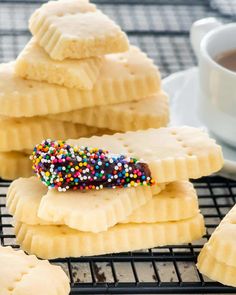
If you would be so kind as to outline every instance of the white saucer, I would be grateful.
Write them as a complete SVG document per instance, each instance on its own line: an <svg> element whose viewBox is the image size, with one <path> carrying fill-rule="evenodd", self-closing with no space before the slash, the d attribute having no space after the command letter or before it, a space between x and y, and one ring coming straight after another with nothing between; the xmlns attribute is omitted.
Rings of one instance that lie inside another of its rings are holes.
<svg viewBox="0 0 236 295"><path fill-rule="evenodd" d="M184 71L178 72L169 76L163 80L163 87L165 91L169 94L170 98L170 106L171 120L170 125L178 126L182 125L186 125L203 128L207 131L207 126L201 121L198 115L198 86L199 88L198 79L198 70L196 67ZM225 164L223 168L219 174L226 177L236 180L236 149L227 145L223 142L216 138L214 134L211 133L211 137L215 138L222 147L225 160Z"/></svg>

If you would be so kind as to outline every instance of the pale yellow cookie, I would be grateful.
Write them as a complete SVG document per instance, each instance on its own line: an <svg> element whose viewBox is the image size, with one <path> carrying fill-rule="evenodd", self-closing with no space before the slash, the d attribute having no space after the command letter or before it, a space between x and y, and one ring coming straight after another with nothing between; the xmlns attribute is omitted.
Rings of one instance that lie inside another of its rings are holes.
<svg viewBox="0 0 236 295"><path fill-rule="evenodd" d="M36 177L34 176L29 178L20 178L12 182L7 192L6 205L10 214L17 220L20 222L32 225L49 225L53 223L58 224L62 224L66 221L64 219L68 220L68 224L80 223L81 221L78 216L82 216L80 205L77 204L80 202L79 195L88 197L88 205L84 202L88 212L89 203L91 206L91 211L95 207L97 211L102 206L104 206L104 199L105 201L105 212L100 212L100 215L107 216L107 218L111 223L115 216L109 216L109 212L114 214L119 217L130 211L132 206L136 207L146 199L150 198L149 192L142 197L139 189L136 199L133 190L127 190L133 193L128 197L122 194L119 202L117 193L115 196L116 199L110 200L113 196L114 191L109 189L109 196L105 200L104 195L104 190L96 192L97 197L94 204L91 205L92 196L88 193L73 194L78 198L72 198L70 194L65 193L57 195L59 201L53 205L54 198L49 197L43 198L47 193L48 191L47 187ZM90 219L87 217L87 227L94 228L98 228L97 222L94 215ZM152 194L155 195L165 188L165 184L151 187ZM48 217L51 221L46 221L38 216L39 208L42 215ZM65 208L61 207L62 200L65 204ZM90 223L93 218L95 223L92 226ZM78 220L72 220L77 214ZM58 220L54 221L52 217L56 216ZM74 201L74 208L71 204L71 200ZM53 211L51 216L49 216L49 211ZM60 211L54 212L56 207ZM66 214L69 209L71 215ZM124 208L120 209L123 202ZM97 200L101 200L98 205L97 204ZM108 193L105 189L105 194L108 195ZM27 213L31 211L31 215ZM107 205L110 201L110 206ZM45 206L45 212L43 212L44 208ZM63 218L63 212L65 216ZM40 204L42 200L42 205Z"/></svg>
<svg viewBox="0 0 236 295"><path fill-rule="evenodd" d="M193 186L190 182L186 181L179 181L168 184L163 191L158 194L155 194L151 200L141 207L136 210L123 221L123 223L144 223L161 222L176 221L190 218L198 214L199 211L197 194Z"/></svg>
<svg viewBox="0 0 236 295"><path fill-rule="evenodd" d="M33 175L32 164L32 163L29 159L29 154L27 154L23 152L0 152L0 177L3 179L7 180L11 180L15 179L19 177L28 177L32 175Z"/></svg>
<svg viewBox="0 0 236 295"><path fill-rule="evenodd" d="M93 190L85 192L68 191L65 193L60 193L55 190L48 190L36 176L29 178L21 178L16 180L11 184L7 194L7 208L14 218L21 222L34 225L41 224L65 224L73 228L83 231L99 232L104 231L125 218L137 208L148 202L152 198L153 190L149 187L144 187L121 189L111 190L113 189L104 189L100 191ZM155 187L155 193L159 193L164 186ZM31 212L30 217L28 212Z"/></svg>
<svg viewBox="0 0 236 295"><path fill-rule="evenodd" d="M39 115L55 114L89 107L139 100L160 90L161 82L160 75L158 70L150 59L136 47L131 47L127 53L108 55L103 63L99 77L92 90L81 90L74 88L66 88L61 86L30 80L25 80L16 76L14 70L15 62L0 65L0 115L15 117L29 117Z"/></svg>
<svg viewBox="0 0 236 295"><path fill-rule="evenodd" d="M64 140L68 138L79 138L83 136L90 136L95 134L98 130L97 128L85 126L85 125L69 123L51 119L36 117L31 118L13 118L0 120L0 152L17 151L21 151L25 149L33 150L34 146L39 143L44 139L50 138L55 139L60 139Z"/></svg>
<svg viewBox="0 0 236 295"><path fill-rule="evenodd" d="M100 71L104 59L101 57L94 57L85 59L77 60L67 59L62 62L58 61L52 60L44 50L44 49L39 46L34 38L33 37L29 43L26 46L16 60L15 69L17 75L23 78L28 79L39 81L44 81L49 83L61 85L69 88L73 88L86 89L91 90L99 76Z"/></svg>
<svg viewBox="0 0 236 295"><path fill-rule="evenodd" d="M144 187L140 186L135 188L108 189L104 189L100 191L92 190L85 192L87 193L82 192L68 191L64 193L61 193L56 190L49 190L42 198L38 211L38 216L49 223L65 224L70 227L78 230L96 233L107 230L126 218L138 208L150 201L152 197L152 191L150 187ZM161 187L157 189L159 194Z"/></svg>
<svg viewBox="0 0 236 295"><path fill-rule="evenodd" d="M205 275L212 279L220 282L224 284L236 287L236 204L229 212L221 222L212 235L209 240L204 246L199 255L198 260L197 266L200 272Z"/></svg>
<svg viewBox="0 0 236 295"><path fill-rule="evenodd" d="M52 265L47 261L38 260L34 255L26 255L22 250L18 251L14 250L10 247L4 247L0 246L0 295L25 295L29 294L40 295L44 294L51 295L69 295L70 289L69 280L63 270L58 266Z"/></svg>
<svg viewBox="0 0 236 295"><path fill-rule="evenodd" d="M236 268L236 259L235 261L236 253L236 223L221 223L219 226L212 235L210 239L207 244L208 246L211 250L212 255L219 261L228 265L232 266ZM236 279L235 282L236 284Z"/></svg>
<svg viewBox="0 0 236 295"><path fill-rule="evenodd" d="M67 58L71 58L80 59L93 56L97 56L112 53L124 52L128 49L129 45L128 39L125 33L121 31L120 27L113 22L110 18L98 10L94 10L94 6L90 8L86 3L81 10L81 7L71 10L67 8L67 1L59 2L54 2L45 4L35 11L31 17L29 23L29 28L31 32L35 37L40 46L42 46L52 59L57 60L63 60ZM48 6L50 6L50 13L48 10ZM70 5L74 2L71 0ZM65 8L65 12L63 12L63 8ZM53 10L54 6L55 12Z"/></svg>
<svg viewBox="0 0 236 295"><path fill-rule="evenodd" d="M143 249L172 244L188 243L200 238L204 235L205 231L203 215L199 214L192 218L180 221L172 222L137 224L133 223L117 225L104 232L97 233L83 232L75 230L65 226L48 225L29 225L16 222L16 227L15 229L17 241L26 252L35 254L41 258L54 259L52 258L74 257L115 253Z"/></svg>
<svg viewBox="0 0 236 295"><path fill-rule="evenodd" d="M216 259L213 250L208 246L204 246L204 247L201 251L198 258L198 263L197 265L200 272L211 279L220 282L220 283L234 287L236 287L236 266L229 265ZM227 256L229 256L228 253Z"/></svg>
<svg viewBox="0 0 236 295"><path fill-rule="evenodd" d="M211 237L205 246L206 247L210 250L213 257L218 261L228 265L236 268L236 204L229 212L221 222L214 232L213 233ZM236 278L235 280L235 285L236 283Z"/></svg>
<svg viewBox="0 0 236 295"><path fill-rule="evenodd" d="M221 169L223 163L223 159L221 147L215 143L215 140L209 138L208 134L200 129L189 127L171 127L169 128L150 129L143 131L138 131L122 133L117 133L113 135L105 135L100 137L94 136L90 138L81 138L78 140L68 140L67 143L79 146L84 146L104 148L113 153L118 154L122 154L142 160L148 164L151 171L152 176L157 183L166 183L178 180L187 180L191 178L199 178L202 176L209 175Z"/></svg>
<svg viewBox="0 0 236 295"><path fill-rule="evenodd" d="M136 101L118 104L89 108L49 116L52 118L70 122L79 123L91 126L96 126L102 128L108 128L112 130L119 130L123 132L153 128L166 127L169 121L169 111L168 96L162 91L161 91L151 96L138 101Z"/></svg>

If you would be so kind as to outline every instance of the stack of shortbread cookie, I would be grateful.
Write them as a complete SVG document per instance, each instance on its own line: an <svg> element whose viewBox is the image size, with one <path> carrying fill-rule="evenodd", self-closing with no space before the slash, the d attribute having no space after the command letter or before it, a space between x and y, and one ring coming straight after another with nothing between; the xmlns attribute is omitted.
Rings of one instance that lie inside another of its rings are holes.
<svg viewBox="0 0 236 295"><path fill-rule="evenodd" d="M14 218L16 238L22 249L41 258L72 257L112 253L142 249L172 244L188 243L203 236L205 232L204 220L199 210L196 192L188 179L209 175L219 170L223 163L221 148L201 130L189 127L176 127L144 130L110 135L96 136L63 142L58 142L47 140L36 146L32 156L33 166L38 177L16 179L10 186L7 197L7 208Z"/></svg>
<svg viewBox="0 0 236 295"><path fill-rule="evenodd" d="M59 139L78 138L95 134L105 134L120 131L136 130L166 126L169 118L168 99L165 93L161 89L161 82L160 73L153 63L141 50L134 46L130 46L126 36L116 24L87 0L60 0L46 3L33 13L29 22L29 28L32 33L33 37L20 54L16 61L0 65L0 113L1 117L0 132L1 141L0 146L0 177L7 179L32 175L31 165L28 160L29 152L34 145L46 138Z"/></svg>

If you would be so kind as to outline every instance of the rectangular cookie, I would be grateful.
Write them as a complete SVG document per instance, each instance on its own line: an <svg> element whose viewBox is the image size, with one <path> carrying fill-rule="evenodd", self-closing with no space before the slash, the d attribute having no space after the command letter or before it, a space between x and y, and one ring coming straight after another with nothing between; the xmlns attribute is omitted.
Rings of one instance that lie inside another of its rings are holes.
<svg viewBox="0 0 236 295"><path fill-rule="evenodd" d="M110 227L122 221L122 223L146 223L176 221L191 218L199 213L198 202L196 193L191 183L187 182L175 182L164 187L161 185L152 188L152 199L149 195L149 189L143 188L135 188L135 193L131 190L106 190L85 193L67 191L66 193L61 193L54 190L50 190L41 195L41 198L37 215L43 222L38 223L38 219L32 224L64 224L71 228L83 231L98 232L106 230ZM27 182L29 186L34 182L34 187L35 191L42 186L31 179L19 180L14 182L15 190L22 203L22 196L30 195L31 189L27 190ZM10 203L16 204L14 194L10 191L8 194L9 206L9 210L17 220L32 225L23 216L20 218L16 216L16 212L12 212ZM33 212L28 198L26 206L20 206ZM124 222L122 218L125 215L127 216ZM22 189L29 192L21 193ZM25 181L24 188L21 182ZM96 214L99 209L99 216Z"/></svg>
<svg viewBox="0 0 236 295"><path fill-rule="evenodd" d="M7 207L9 211L17 220L25 223L34 225L43 224L66 224L71 227L83 231L98 232L106 230L125 218L136 209L146 203L152 198L153 192L159 193L164 186L157 186L156 188L144 187L110 190L112 189L104 189L100 191L94 190L87 191L86 193L79 191L69 191L65 193L61 193L55 190L48 190L36 176L29 178L21 178L16 180L11 184L7 194ZM31 212L30 217L28 212Z"/></svg>
<svg viewBox="0 0 236 295"><path fill-rule="evenodd" d="M100 11L96 10L87 3L82 8L86 7L89 9L82 9L79 7L71 12L67 7L67 1L57 1L59 2L46 3L34 12L29 21L29 28L31 32L36 39L40 46L42 46L52 59L57 60L63 60L67 58L80 59L89 57L121 52L128 50L129 44L126 34L107 16ZM48 12L48 8L50 5L50 12ZM71 5L72 1L68 4Z"/></svg>
<svg viewBox="0 0 236 295"><path fill-rule="evenodd" d="M104 59L103 57L95 57L84 59L77 60L67 59L62 62L58 61L52 60L44 50L44 49L39 46L34 38L32 38L20 54L17 59L15 65L15 70L17 75L25 79L47 82L51 84L55 84L63 86L70 88L77 88L87 90L91 90L99 76L100 70L102 66Z"/></svg>
<svg viewBox="0 0 236 295"><path fill-rule="evenodd" d="M44 118L36 117L30 118L17 118L1 119L0 122L0 152L19 151L26 150L24 149L32 150L36 144L40 143L43 139L48 138L60 139L75 138L94 135L98 132L98 128L86 126L85 125L77 124Z"/></svg>
<svg viewBox="0 0 236 295"><path fill-rule="evenodd" d="M199 213L198 202L196 193L192 185L188 182L175 182L172 184L167 185L166 189L160 193L162 187L157 185L156 192L151 199L149 188L141 187L136 187L133 191L128 189L116 189L112 191L109 189L104 189L100 191L89 191L85 193L69 191L62 193L55 190L49 190L42 198L38 211L38 216L49 223L53 223L64 224L70 227L81 231L98 232L104 231L118 223L149 223L175 221L191 218ZM121 216L127 216L124 218Z"/></svg>
<svg viewBox="0 0 236 295"><path fill-rule="evenodd" d="M136 47L132 46L128 52L119 54L107 55L101 69L100 75L92 90L81 90L74 88L66 88L61 86L30 80L25 80L16 76L14 68L15 62L0 65L0 115L15 117L28 117L60 113L91 107L138 100L153 94L160 90L161 82L160 74L158 70L150 59Z"/></svg>
<svg viewBox="0 0 236 295"><path fill-rule="evenodd" d="M121 212L121 201L125 200L124 195L120 194L120 199L118 204L116 194L115 199L110 202L114 194L113 190L107 190L96 192L96 199L90 203L91 194L83 193L82 197L88 196L87 202L81 203L84 198L80 198L81 193L69 192L71 193L58 193L54 191L47 191L47 187L43 184L35 177L30 178L21 178L14 181L10 186L7 196L7 207L9 212L14 218L20 222L32 225L36 225L65 224L72 228L78 229L83 227L88 231L99 231L99 227L104 220L100 221L95 215L96 210L94 210L93 216L89 216L89 210L95 207L98 209L103 207L103 212L110 210L107 206L111 206L113 201L114 212L111 217L106 213L107 216L106 225L111 224L112 220L119 215L118 219L123 218L120 216L130 210L130 204L136 202L133 207L139 205L141 199L134 199L135 194L131 196L131 201L125 205ZM198 214L199 212L197 196L192 184L186 181L180 181L166 185L159 185L151 188L153 197L142 206L132 212L122 223L149 223L160 222L177 221L190 218ZM87 220L81 216L86 213ZM88 211L83 212L86 206ZM106 200L106 207L103 200ZM31 212L30 216L27 212Z"/></svg>
<svg viewBox="0 0 236 295"><path fill-rule="evenodd" d="M121 224L115 226L106 231L98 233L83 232L75 230L65 226L47 225L29 225L17 222L16 223L15 231L17 240L23 250L30 254L34 254L41 258L54 259L54 258L75 257L106 254L123 252L149 248L160 246L176 244L189 243L202 237L205 231L203 215L199 214L194 217L186 220L172 222L137 224L133 223Z"/></svg>
<svg viewBox="0 0 236 295"><path fill-rule="evenodd" d="M151 128L155 128L166 127L169 121L169 106L167 94L161 91L153 95L138 101L129 102L123 103L83 109L54 115L49 115L50 118L57 119L64 121L83 124L90 126L96 126L100 128L107 128L113 130L118 130L122 132L140 130Z"/></svg>
<svg viewBox="0 0 236 295"><path fill-rule="evenodd" d="M153 179L158 183L166 183L181 180L187 180L191 178L199 178L203 176L212 174L222 168L223 162L223 157L221 147L215 143L215 140L209 138L208 134L200 129L189 127L171 127L169 128L150 129L142 131L132 131L124 133L117 133L113 135L95 136L88 138L81 138L78 140L70 140L66 142L75 146L87 146L93 148L100 148L105 149L114 154L121 154L138 159L148 164Z"/></svg>

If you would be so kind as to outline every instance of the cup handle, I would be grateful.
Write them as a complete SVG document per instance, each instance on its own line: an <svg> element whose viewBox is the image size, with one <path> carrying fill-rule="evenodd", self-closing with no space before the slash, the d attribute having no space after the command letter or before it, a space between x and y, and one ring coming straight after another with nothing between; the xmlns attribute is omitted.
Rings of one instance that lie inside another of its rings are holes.
<svg viewBox="0 0 236 295"><path fill-rule="evenodd" d="M222 25L222 23L215 18L211 17L207 17L209 18L204 18L197 21L192 24L190 32L190 38L191 44L195 54L199 60L200 50L200 44L204 36L210 31Z"/></svg>

